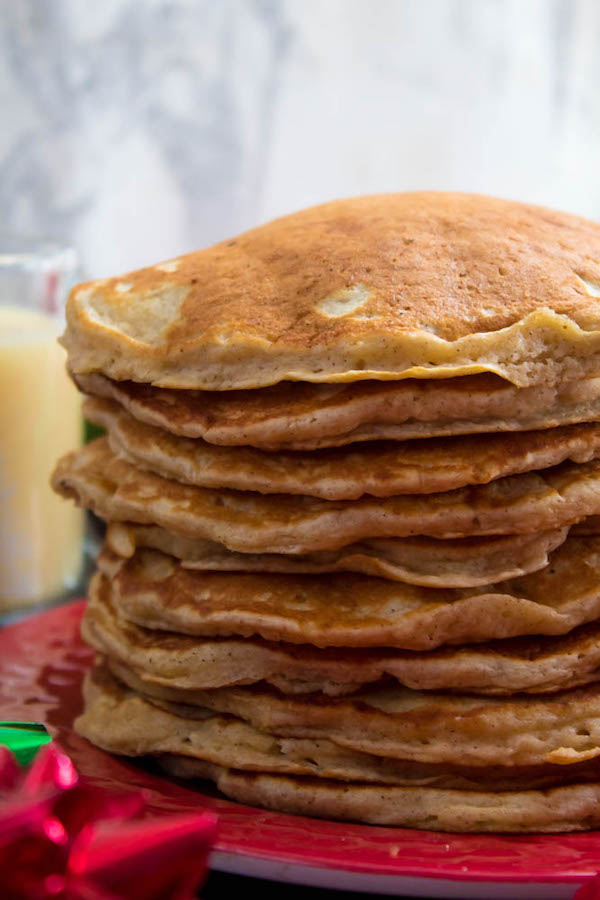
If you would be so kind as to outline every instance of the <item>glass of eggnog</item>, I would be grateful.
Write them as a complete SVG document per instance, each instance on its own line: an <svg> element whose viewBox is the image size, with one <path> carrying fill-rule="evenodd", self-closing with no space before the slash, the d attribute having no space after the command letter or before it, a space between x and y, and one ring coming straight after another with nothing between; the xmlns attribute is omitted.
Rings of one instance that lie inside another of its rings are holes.
<svg viewBox="0 0 600 900"><path fill-rule="evenodd" d="M56 341L63 328L64 299L74 279L76 262L74 250L49 242L17 240L0 236L0 613L57 600L77 583L82 567L83 512L60 500L49 487L49 478L57 457L78 445L82 436L82 421L79 397L65 370L66 353Z"/></svg>

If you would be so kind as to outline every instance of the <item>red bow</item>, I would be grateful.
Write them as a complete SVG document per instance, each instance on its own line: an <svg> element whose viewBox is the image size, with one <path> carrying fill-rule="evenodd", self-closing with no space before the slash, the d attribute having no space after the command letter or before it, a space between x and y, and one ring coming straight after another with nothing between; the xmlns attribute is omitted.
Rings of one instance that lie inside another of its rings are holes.
<svg viewBox="0 0 600 900"><path fill-rule="evenodd" d="M208 855L216 830L216 820L213 814L201 813L144 819L139 817L145 806L141 793L117 796L86 785L79 777L70 759L52 743L40 752L23 776L10 750L0 746L0 877L3 900L170 900L192 900L205 877Z"/></svg>

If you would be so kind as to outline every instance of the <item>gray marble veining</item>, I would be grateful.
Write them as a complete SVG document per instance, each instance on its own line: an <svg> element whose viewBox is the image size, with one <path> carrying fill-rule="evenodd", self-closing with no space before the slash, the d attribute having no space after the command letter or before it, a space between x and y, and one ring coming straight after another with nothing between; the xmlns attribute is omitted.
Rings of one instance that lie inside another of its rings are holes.
<svg viewBox="0 0 600 900"><path fill-rule="evenodd" d="M205 245L275 215L336 196L375 191L428 188L473 190L532 200L600 218L600 53L600 2L591 0L212 0L0 0L0 229L45 234L70 241L79 249L84 275L110 274Z"/></svg>

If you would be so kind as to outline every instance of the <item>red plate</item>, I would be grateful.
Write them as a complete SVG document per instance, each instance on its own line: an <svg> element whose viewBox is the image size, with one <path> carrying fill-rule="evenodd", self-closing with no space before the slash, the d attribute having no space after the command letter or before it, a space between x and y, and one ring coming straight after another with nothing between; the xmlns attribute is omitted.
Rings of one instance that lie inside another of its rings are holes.
<svg viewBox="0 0 600 900"><path fill-rule="evenodd" d="M538 898L569 898L580 884L600 869L600 835L596 833L550 836L465 836L339 823L274 813L229 802L203 786L197 790L169 781L144 764L113 756L94 747L73 732L71 723L80 710L80 681L92 655L79 639L79 626L83 605L82 601L42 613L0 631L0 719L44 722L73 759L78 769L94 783L115 790L143 789L152 812L182 812L201 805L219 812L220 830L212 865L217 869L300 883L364 891L433 897Z"/></svg>

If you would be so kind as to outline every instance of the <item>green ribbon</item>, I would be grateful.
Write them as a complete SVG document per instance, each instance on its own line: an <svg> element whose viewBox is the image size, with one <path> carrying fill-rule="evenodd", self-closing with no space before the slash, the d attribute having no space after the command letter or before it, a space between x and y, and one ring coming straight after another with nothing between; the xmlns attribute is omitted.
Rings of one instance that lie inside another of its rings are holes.
<svg viewBox="0 0 600 900"><path fill-rule="evenodd" d="M39 723L23 722L8 722L0 721L0 744L9 748L14 754L18 762L23 766L29 764L41 748L43 746L51 741L51 737L44 725Z"/></svg>

